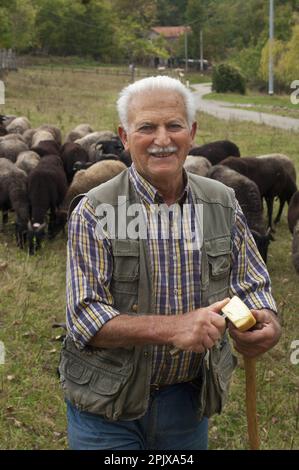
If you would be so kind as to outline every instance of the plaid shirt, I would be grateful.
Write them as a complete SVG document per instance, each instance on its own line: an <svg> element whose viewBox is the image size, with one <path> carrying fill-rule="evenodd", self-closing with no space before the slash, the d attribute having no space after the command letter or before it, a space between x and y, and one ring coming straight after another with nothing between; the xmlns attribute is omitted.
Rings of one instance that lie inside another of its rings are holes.
<svg viewBox="0 0 299 470"><path fill-rule="evenodd" d="M67 322L68 332L79 348L83 348L102 326L120 313L113 307L113 298L109 289L113 268L111 245L108 237L99 237L98 226L99 224L94 211L87 198L83 198L73 212L69 222L69 230L67 265ZM184 313L200 307L200 287L201 255L200 250L191 250L186 248L183 237L175 237L172 230L169 230L169 238L148 238L148 244L153 276L153 285L156 302L154 314L165 315ZM235 222L232 232L232 267L230 281L230 295L237 295L251 308L266 308L276 311L275 301L272 296L268 271L257 249L240 206L236 203ZM169 354L170 345L153 345L152 384L169 384L192 380L198 373L202 356L191 352L182 352L175 356ZM149 214L154 204L162 202L157 190L136 171L133 164L129 170L129 177L142 202L145 211ZM191 212L195 210L187 176L185 173L185 189L179 201L190 204ZM159 236L162 228L159 223Z"/></svg>

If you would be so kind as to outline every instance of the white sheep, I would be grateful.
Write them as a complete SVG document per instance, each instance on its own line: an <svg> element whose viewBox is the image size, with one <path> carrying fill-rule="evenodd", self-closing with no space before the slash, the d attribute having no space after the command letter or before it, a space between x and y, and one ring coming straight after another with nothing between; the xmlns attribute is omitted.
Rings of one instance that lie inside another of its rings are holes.
<svg viewBox="0 0 299 470"><path fill-rule="evenodd" d="M74 176L73 180L66 194L64 202L62 206L65 211L67 211L71 202L75 196L87 192L91 189L111 179L115 176L120 173L127 168L125 164L119 161L111 160L106 160L95 163L87 169L78 171Z"/></svg>
<svg viewBox="0 0 299 470"><path fill-rule="evenodd" d="M188 155L185 161L184 166L185 170L196 175L205 177L212 166L210 162L207 158L198 156Z"/></svg>
<svg viewBox="0 0 299 470"><path fill-rule="evenodd" d="M46 130L37 130L32 137L32 141L31 148L33 149L38 146L40 142L45 141L55 141L55 139L53 135L50 131Z"/></svg>
<svg viewBox="0 0 299 470"><path fill-rule="evenodd" d="M35 152L31 151L24 151L19 154L16 162L15 165L19 168L26 172L27 175L37 166L39 162L41 157Z"/></svg>
<svg viewBox="0 0 299 470"><path fill-rule="evenodd" d="M74 142L79 139L83 137L88 134L92 133L94 131L93 130L89 124L83 123L78 125L66 135L65 142L66 143L70 142Z"/></svg>
<svg viewBox="0 0 299 470"><path fill-rule="evenodd" d="M44 130L45 130L51 133L58 145L61 145L62 141L62 139L61 132L59 128L53 125L49 124L43 124L37 128L37 131Z"/></svg>
<svg viewBox="0 0 299 470"><path fill-rule="evenodd" d="M108 140L114 137L116 137L116 134L111 131L99 131L88 134L80 139L76 139L75 143L78 143L82 147L88 152L91 145L96 143L102 140Z"/></svg>
<svg viewBox="0 0 299 470"><path fill-rule="evenodd" d="M17 133L22 134L28 129L32 126L31 125L29 121L26 117L18 117L14 119L7 125L6 124L6 128L8 132L9 133Z"/></svg>
<svg viewBox="0 0 299 470"><path fill-rule="evenodd" d="M0 157L4 157L10 160L14 163L16 161L19 154L24 151L29 150L28 146L23 142L16 138L12 138L14 139L4 139L0 141Z"/></svg>

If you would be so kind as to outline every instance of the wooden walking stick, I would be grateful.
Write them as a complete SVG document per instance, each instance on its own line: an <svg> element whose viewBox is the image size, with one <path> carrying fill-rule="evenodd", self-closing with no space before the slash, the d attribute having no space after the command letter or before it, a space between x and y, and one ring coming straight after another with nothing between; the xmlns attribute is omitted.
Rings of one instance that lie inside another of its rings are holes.
<svg viewBox="0 0 299 470"><path fill-rule="evenodd" d="M243 356L244 361L246 384L246 409L249 444L251 450L259 450L259 443L256 404L256 359ZM223 317L231 321L238 330L243 332L248 330L256 324L256 320L247 306L235 295L222 309ZM170 350L170 355L175 355L179 353L180 349L175 347Z"/></svg>
<svg viewBox="0 0 299 470"><path fill-rule="evenodd" d="M247 419L248 433L250 449L253 450L258 450L259 448L258 424L257 421L256 398L256 359L243 356L244 360L245 373L246 383L246 409Z"/></svg>
<svg viewBox="0 0 299 470"><path fill-rule="evenodd" d="M248 432L249 444L251 450L259 450L259 442L256 405L256 359L243 356L244 360L246 387L246 408ZM230 320L239 331L246 331L255 325L256 321L250 310L248 308L238 297L234 296L226 306L222 308L223 315Z"/></svg>

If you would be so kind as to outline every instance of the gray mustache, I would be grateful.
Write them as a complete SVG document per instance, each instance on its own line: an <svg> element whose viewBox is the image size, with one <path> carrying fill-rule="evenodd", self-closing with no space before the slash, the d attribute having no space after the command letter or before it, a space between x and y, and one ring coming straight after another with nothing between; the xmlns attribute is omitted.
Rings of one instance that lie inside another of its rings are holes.
<svg viewBox="0 0 299 470"><path fill-rule="evenodd" d="M160 154L167 154L176 152L178 149L177 147L173 146L168 146L166 147L156 147L148 148L148 153L153 155Z"/></svg>

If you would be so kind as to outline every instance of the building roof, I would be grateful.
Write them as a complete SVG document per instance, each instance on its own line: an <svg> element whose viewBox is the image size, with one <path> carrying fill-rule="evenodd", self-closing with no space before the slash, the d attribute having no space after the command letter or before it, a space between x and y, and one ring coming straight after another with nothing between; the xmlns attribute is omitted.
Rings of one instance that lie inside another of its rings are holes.
<svg viewBox="0 0 299 470"><path fill-rule="evenodd" d="M156 27L151 27L152 31L169 39L172 38L177 38L184 34L186 30L188 32L190 32L191 30L192 29L188 26L158 26Z"/></svg>

